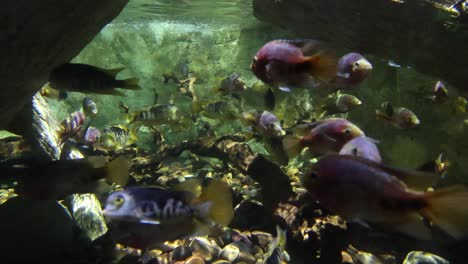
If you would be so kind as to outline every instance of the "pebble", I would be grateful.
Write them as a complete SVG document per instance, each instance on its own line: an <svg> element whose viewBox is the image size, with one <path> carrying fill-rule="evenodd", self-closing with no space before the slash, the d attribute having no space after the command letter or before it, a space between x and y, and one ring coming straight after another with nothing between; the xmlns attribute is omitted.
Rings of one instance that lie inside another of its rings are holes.
<svg viewBox="0 0 468 264"><path fill-rule="evenodd" d="M193 256L191 257L185 261L185 264L205 264L205 262L201 257L197 256Z"/></svg>
<svg viewBox="0 0 468 264"><path fill-rule="evenodd" d="M223 248L219 254L219 258L225 259L230 261L231 262L235 261L238 258L240 251L238 247L232 244L229 244Z"/></svg>

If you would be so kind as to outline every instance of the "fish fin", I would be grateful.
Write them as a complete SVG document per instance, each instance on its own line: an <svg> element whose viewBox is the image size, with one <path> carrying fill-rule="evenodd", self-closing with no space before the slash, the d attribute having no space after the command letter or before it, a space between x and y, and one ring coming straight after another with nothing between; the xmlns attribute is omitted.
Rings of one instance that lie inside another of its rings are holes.
<svg viewBox="0 0 468 264"><path fill-rule="evenodd" d="M161 222L153 219L141 219L140 218L139 223L146 224L150 224L157 225L161 224Z"/></svg>
<svg viewBox="0 0 468 264"><path fill-rule="evenodd" d="M104 94L119 96L123 96L122 97L126 95L122 92L115 89L111 89L113 90L106 91Z"/></svg>
<svg viewBox="0 0 468 264"><path fill-rule="evenodd" d="M380 144L381 142L380 141L373 138L366 136L362 136L364 137L369 141L375 144Z"/></svg>
<svg viewBox="0 0 468 264"><path fill-rule="evenodd" d="M139 87L139 79L137 78L129 78L131 79L120 80L121 84L122 82L122 87L118 87L121 88L133 90L138 90L142 89L140 85Z"/></svg>
<svg viewBox="0 0 468 264"><path fill-rule="evenodd" d="M127 183L129 179L129 161L124 156L120 156L115 159L109 162L106 166L106 179L121 186L125 186Z"/></svg>
<svg viewBox="0 0 468 264"><path fill-rule="evenodd" d="M336 76L338 59L334 56L328 52L322 51L310 56L305 58L305 62L309 64L309 71L311 75L322 81L329 81L335 78Z"/></svg>
<svg viewBox="0 0 468 264"><path fill-rule="evenodd" d="M411 213L405 217L397 224L392 226L398 231L411 237L416 238L420 240L430 240L432 237L432 233L430 229L424 222L422 218L419 214Z"/></svg>
<svg viewBox="0 0 468 264"><path fill-rule="evenodd" d="M379 165L383 170L399 179L409 186L409 188L423 191L432 186L433 186L439 177L439 175L432 173L421 171L416 170L404 169L390 167L383 165Z"/></svg>
<svg viewBox="0 0 468 264"><path fill-rule="evenodd" d="M390 120L390 117L385 113L377 109L375 110L377 111L375 111L377 119Z"/></svg>
<svg viewBox="0 0 468 264"><path fill-rule="evenodd" d="M254 126L256 124L257 120L256 116L253 113L249 112L243 112L242 114L241 112L241 116L240 120L242 123L243 124L247 126Z"/></svg>
<svg viewBox="0 0 468 264"><path fill-rule="evenodd" d="M287 231L282 229L278 224L276 227L277 236L276 240L277 238L276 246L282 250L285 250L287 242Z"/></svg>
<svg viewBox="0 0 468 264"><path fill-rule="evenodd" d="M346 73L338 72L337 71L336 76L347 79L350 77L350 73Z"/></svg>
<svg viewBox="0 0 468 264"><path fill-rule="evenodd" d="M420 212L431 221L437 225L443 230L453 237L457 239L465 238L468 234L468 206L467 208L468 200L468 190L465 186L457 185L437 190L433 192L426 192L426 199L429 205Z"/></svg>
<svg viewBox="0 0 468 264"><path fill-rule="evenodd" d="M312 122L314 123L309 123L301 124L297 125L292 128L293 133L299 136L303 136L307 134L310 130L316 127L316 126L320 124L317 122Z"/></svg>
<svg viewBox="0 0 468 264"><path fill-rule="evenodd" d="M298 155L301 151L303 149L301 137L292 135L286 135L283 139L283 148L289 158L292 158Z"/></svg>
<svg viewBox="0 0 468 264"><path fill-rule="evenodd" d="M110 75L111 75L115 77L118 73L127 68L125 67L120 67L122 68L106 69L101 69L105 72Z"/></svg>
<svg viewBox="0 0 468 264"><path fill-rule="evenodd" d="M203 188L199 199L202 203L211 202L212 204L211 209L209 213L209 218L214 222L220 225L228 225L231 221L234 215L234 210L232 204L232 193L228 184L220 180L212 180L207 187Z"/></svg>
<svg viewBox="0 0 468 264"><path fill-rule="evenodd" d="M393 105L389 102L385 102L382 104L382 108L387 116L389 117L393 116L394 112L394 110Z"/></svg>
<svg viewBox="0 0 468 264"><path fill-rule="evenodd" d="M135 142L140 140L137 133L139 128L138 127L134 127L129 130L130 139L129 137L129 145L133 144Z"/></svg>
<svg viewBox="0 0 468 264"><path fill-rule="evenodd" d="M276 105L276 100L275 95L272 89L270 88L268 88L265 94L264 99L265 108L268 110L274 110Z"/></svg>
<svg viewBox="0 0 468 264"><path fill-rule="evenodd" d="M194 197L199 197L202 193L202 183L200 179L193 178L195 179L189 179L182 182L173 187L173 190L180 191L184 191L189 192L194 194Z"/></svg>

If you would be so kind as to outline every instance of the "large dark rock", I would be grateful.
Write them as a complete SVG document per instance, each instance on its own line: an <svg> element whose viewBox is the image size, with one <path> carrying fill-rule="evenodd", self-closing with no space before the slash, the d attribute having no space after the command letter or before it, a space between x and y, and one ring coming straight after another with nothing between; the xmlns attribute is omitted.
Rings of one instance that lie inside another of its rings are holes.
<svg viewBox="0 0 468 264"><path fill-rule="evenodd" d="M129 0L84 0L80 1L70 0L47 0L39 1L18 0L2 2L0 10L0 57L2 61L0 65L0 78L1 82L0 97L0 128L5 128L19 110L25 105L47 80L49 72L58 65L69 61L81 51L105 25L118 15L125 6Z"/></svg>
<svg viewBox="0 0 468 264"><path fill-rule="evenodd" d="M436 9L434 1L407 1L377 0L346 1L340 0L317 1L303 0L253 0L254 15L260 20L274 24L293 32L299 37L325 40L342 52L354 51L373 54L386 59L391 59L401 64L410 66L423 73L436 76L460 88L465 89L468 82L468 50L465 45L468 41L466 14L462 13L459 17L453 17L453 12L447 11L448 1L441 1Z"/></svg>

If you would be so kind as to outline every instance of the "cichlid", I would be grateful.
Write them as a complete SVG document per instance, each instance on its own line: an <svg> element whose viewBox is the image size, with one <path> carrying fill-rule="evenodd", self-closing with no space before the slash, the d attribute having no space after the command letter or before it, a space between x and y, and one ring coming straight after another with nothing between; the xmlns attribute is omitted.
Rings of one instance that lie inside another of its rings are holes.
<svg viewBox="0 0 468 264"><path fill-rule="evenodd" d="M332 155L323 156L305 175L303 181L305 188L326 208L349 220L365 221L370 223L383 224L390 226L400 232L419 239L430 239L432 234L428 225L422 220L427 219L455 238L459 239L465 237L468 233L468 190L463 186L459 185L439 189L432 192L425 191L438 176L435 174L389 167L358 157L346 155Z"/></svg>
<svg viewBox="0 0 468 264"><path fill-rule="evenodd" d="M326 102L323 106L322 108L326 111L326 114L346 113L354 109L363 103L356 97L352 95L336 93L329 96L328 97Z"/></svg>
<svg viewBox="0 0 468 264"><path fill-rule="evenodd" d="M247 88L245 82L240 78L240 74L238 73L233 73L227 77L222 80L219 88L217 88L217 92L219 92L224 95L230 94L231 95L238 96L243 93L246 89Z"/></svg>
<svg viewBox="0 0 468 264"><path fill-rule="evenodd" d="M328 52L319 41L311 40L274 40L265 44L257 53L253 59L251 66L251 70L260 80L269 85L284 91L289 91L291 87L309 88L313 88L319 85L320 83L329 81L335 77L337 69L337 61L335 57Z"/></svg>
<svg viewBox="0 0 468 264"><path fill-rule="evenodd" d="M228 185L220 180L212 180L207 186L203 186L198 179L192 179L179 184L172 189L165 189L153 187L128 187L123 190L110 194L106 201L103 213L110 220L109 224L111 237L117 242L124 245L142 249L151 249L166 241L178 239L191 236L209 234L214 224L229 225L234 213L232 206L232 195Z"/></svg>
<svg viewBox="0 0 468 264"><path fill-rule="evenodd" d="M192 102L191 109L193 114L199 113L204 116L211 119L215 119L221 121L240 119L240 113L239 109L232 101L228 100L212 100L210 101L196 101Z"/></svg>
<svg viewBox="0 0 468 264"><path fill-rule="evenodd" d="M176 124L179 120L180 116L179 109L175 104L158 104L148 108L134 112L129 115L129 126L137 127L140 126L153 126L169 124Z"/></svg>
<svg viewBox="0 0 468 264"><path fill-rule="evenodd" d="M49 82L51 87L57 90L75 91L77 92L88 93L105 94L123 96L125 95L121 92L114 89L119 88L135 90L141 88L138 84L138 79L135 78L123 80L117 80L116 75L124 68L112 69L102 69L98 67L86 64L70 63L65 63L55 68L49 75Z"/></svg>
<svg viewBox="0 0 468 264"><path fill-rule="evenodd" d="M400 129L407 129L415 127L419 125L420 121L414 112L406 108L402 107L394 107L388 102L383 102L382 107L383 111L379 110L376 110L376 114L377 118L383 120L387 122L393 126Z"/></svg>
<svg viewBox="0 0 468 264"><path fill-rule="evenodd" d="M294 129L295 135L286 135L283 139L283 147L289 157L292 158L301 152L304 148L309 147L309 151L317 155L321 155L330 152L339 152L343 146L345 144L350 140L356 137L364 136L364 132L358 127L346 119L340 118L328 118L312 123L300 125Z"/></svg>
<svg viewBox="0 0 468 264"><path fill-rule="evenodd" d="M135 143L138 139L134 130L132 129L130 130L123 126L119 125L114 125L104 128L102 131L100 139L100 145L106 149L111 150L119 150L131 145Z"/></svg>
<svg viewBox="0 0 468 264"><path fill-rule="evenodd" d="M351 155L356 156L370 160L379 163L383 162L379 151L376 145L377 141L365 136L359 136L347 142L341 149L339 153L341 155Z"/></svg>
<svg viewBox="0 0 468 264"><path fill-rule="evenodd" d="M251 127L254 133L258 134L262 136L272 138L276 138L284 136L287 133L282 129L280 120L272 113L267 111L263 111L262 113L254 113L246 112L242 113L242 119L243 123Z"/></svg>
<svg viewBox="0 0 468 264"><path fill-rule="evenodd" d="M88 117L97 115L98 111L97 104L89 97L84 97L82 104L82 108L85 115L88 116Z"/></svg>
<svg viewBox="0 0 468 264"><path fill-rule="evenodd" d="M129 165L127 159L123 157L119 157L107 163L107 158L100 156L94 156L82 159L58 160L38 165L28 168L24 177L20 181L18 193L32 199L55 200L64 199L66 196L77 193L93 193L105 191L110 187L104 181L109 181L117 184L123 186L127 183L129 176Z"/></svg>
<svg viewBox="0 0 468 264"><path fill-rule="evenodd" d="M368 74L373 68L372 64L360 54L352 52L345 55L340 58L338 62L336 77L332 82L337 88L349 88L355 86L359 84L366 78Z"/></svg>

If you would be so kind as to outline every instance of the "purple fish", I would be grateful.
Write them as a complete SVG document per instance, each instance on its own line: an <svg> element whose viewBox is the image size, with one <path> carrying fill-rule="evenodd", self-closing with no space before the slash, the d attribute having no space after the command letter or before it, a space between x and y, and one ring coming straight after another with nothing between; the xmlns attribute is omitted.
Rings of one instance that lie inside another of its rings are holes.
<svg viewBox="0 0 468 264"><path fill-rule="evenodd" d="M81 133L78 134L80 142L86 145L91 145L99 141L101 134L100 130L94 127L90 126L88 127L83 129L83 133L81 136Z"/></svg>
<svg viewBox="0 0 468 264"><path fill-rule="evenodd" d="M338 63L337 72L337 76L333 83L335 83L340 88L345 88L350 86L354 86L360 83L365 79L369 72L373 68L372 64L359 53L348 53L340 58Z"/></svg>
<svg viewBox="0 0 468 264"><path fill-rule="evenodd" d="M285 135L285 131L282 129L280 121L275 115L270 112L266 111L264 111L260 116L258 122L257 130L262 134L266 136L273 137L280 137L284 135Z"/></svg>
<svg viewBox="0 0 468 264"><path fill-rule="evenodd" d="M353 139L347 142L342 148L339 153L341 155L351 155L360 157L379 163L383 162L376 144L374 144L378 142L366 136L361 136Z"/></svg>

